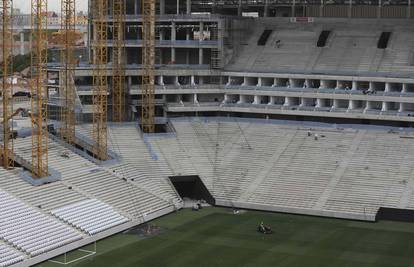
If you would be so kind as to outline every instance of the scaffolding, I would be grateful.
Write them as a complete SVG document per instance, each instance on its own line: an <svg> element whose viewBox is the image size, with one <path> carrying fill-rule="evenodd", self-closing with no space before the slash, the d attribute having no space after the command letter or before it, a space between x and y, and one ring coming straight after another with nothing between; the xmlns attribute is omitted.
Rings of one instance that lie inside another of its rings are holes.
<svg viewBox="0 0 414 267"><path fill-rule="evenodd" d="M93 19L93 65L94 63L93 72L93 94L92 98L93 110L93 125L92 134L94 141L93 153L95 157L101 160L106 160L108 156L107 149L107 93L108 89L107 78L107 69L106 65L108 61L107 34L107 18L108 4L106 0L94 0L92 5Z"/></svg>
<svg viewBox="0 0 414 267"><path fill-rule="evenodd" d="M142 8L143 28L142 26L143 36L142 61L143 70L142 79L142 110L141 119L142 129L144 133L151 133L155 132L155 73L154 69L155 61L155 0L142 0Z"/></svg>
<svg viewBox="0 0 414 267"><path fill-rule="evenodd" d="M48 89L45 83L47 79L46 75L47 51L47 27L48 23L47 10L47 0L31 0L31 29L32 41L31 64L31 111L32 133L32 174L33 178L40 178L48 176L48 132L47 128L48 122L48 111L47 107L48 103Z"/></svg>
<svg viewBox="0 0 414 267"><path fill-rule="evenodd" d="M60 56L62 67L60 78L60 89L59 93L61 101L60 116L61 125L60 130L61 138L70 144L75 144L75 126L76 122L75 109L75 91L74 76L75 60L74 56L76 15L75 10L75 0L61 0L61 15L62 13L61 29L63 36L63 42Z"/></svg>
<svg viewBox="0 0 414 267"><path fill-rule="evenodd" d="M12 78L8 76L12 73L12 60L13 34L11 24L12 26L11 1L9 0L3 0L1 4L0 10L2 22L1 34L2 34L1 50L2 54L2 96L2 131L2 139L1 154L2 166L6 169L10 169L14 167L14 150L12 134L13 134L13 123L9 121L12 120L13 106L13 97Z"/></svg>
<svg viewBox="0 0 414 267"><path fill-rule="evenodd" d="M124 120L125 112L125 90L124 88L125 80L124 49L125 45L124 27L125 19L125 9L124 0L113 0L113 73L112 106L112 120L116 122L120 122Z"/></svg>

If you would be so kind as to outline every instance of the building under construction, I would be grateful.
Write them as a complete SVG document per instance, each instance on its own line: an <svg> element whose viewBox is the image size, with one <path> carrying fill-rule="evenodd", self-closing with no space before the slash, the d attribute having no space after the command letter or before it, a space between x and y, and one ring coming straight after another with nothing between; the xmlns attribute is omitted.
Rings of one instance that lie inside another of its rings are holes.
<svg viewBox="0 0 414 267"><path fill-rule="evenodd" d="M0 192L0 260L0 266L27 266L41 262L185 207L183 198L203 198L213 205L230 207L371 221L375 221L383 208L403 210L410 214L414 212L413 170L412 161L414 109L414 16L411 1L363 1L237 0L233 1L159 0L89 0L88 47L80 58L74 41L76 0L62 0L60 46L52 48L47 43L47 0L32 0L30 99L17 98L12 89L11 57L3 57ZM1 7L3 40L13 40L11 1L4 0ZM180 180L192 182L195 176L209 192L199 197L174 185ZM2 55L9 55L14 44L2 41ZM59 54L57 62L50 62L48 53Z"/></svg>

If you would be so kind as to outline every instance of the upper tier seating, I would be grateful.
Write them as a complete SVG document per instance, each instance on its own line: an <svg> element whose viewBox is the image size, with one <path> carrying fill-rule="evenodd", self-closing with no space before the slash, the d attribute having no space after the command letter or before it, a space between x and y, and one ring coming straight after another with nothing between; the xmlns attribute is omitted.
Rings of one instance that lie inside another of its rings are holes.
<svg viewBox="0 0 414 267"><path fill-rule="evenodd" d="M317 19L312 23L292 23L287 19L279 18L266 19L260 18L251 21L251 29L242 42L246 45L239 45L232 59L224 69L232 71L287 73L285 72L300 73L353 74L376 75L380 73L394 73L392 75L408 77L414 73L414 66L412 60L412 52L414 48L414 37L411 33L414 29L414 22L405 20L389 22L385 20L380 21L367 19L346 21L341 19ZM377 48L377 44L382 32L392 32L386 49ZM265 46L258 46L257 41L264 29L269 29L273 30ZM331 31L324 47L316 47L320 33L325 30Z"/></svg>

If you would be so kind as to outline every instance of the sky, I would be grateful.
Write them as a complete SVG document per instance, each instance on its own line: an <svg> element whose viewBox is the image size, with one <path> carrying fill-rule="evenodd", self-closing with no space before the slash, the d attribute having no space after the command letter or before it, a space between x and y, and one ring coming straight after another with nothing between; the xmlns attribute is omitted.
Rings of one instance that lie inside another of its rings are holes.
<svg viewBox="0 0 414 267"><path fill-rule="evenodd" d="M20 8L23 13L30 13L30 5L31 1L29 0L13 0L15 9L16 8ZM48 0L48 9L51 11L56 11L60 12L60 4L61 0ZM87 11L87 8L88 0L76 0L76 7L77 11Z"/></svg>

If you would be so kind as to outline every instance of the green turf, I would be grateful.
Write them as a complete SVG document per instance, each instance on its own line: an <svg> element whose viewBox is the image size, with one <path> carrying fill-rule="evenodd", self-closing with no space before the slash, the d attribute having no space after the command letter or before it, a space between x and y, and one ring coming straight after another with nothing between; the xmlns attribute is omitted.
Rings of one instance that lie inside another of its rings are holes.
<svg viewBox="0 0 414 267"><path fill-rule="evenodd" d="M209 266L256 266L311 267L330 266L335 267L348 266L352 267L365 266L387 267L398 266L414 266L414 224L384 221L376 223L361 222L250 211L237 215L231 214L228 209L211 208L196 212L185 210L161 218L151 223L167 229L163 234L144 239L134 235L120 234L97 243L98 252L95 256L70 266L78 267L128 266L175 266L179 267L194 266L198 267ZM275 232L272 236L256 233L256 228L260 220L272 226ZM58 266L51 263L44 263L39 266Z"/></svg>

